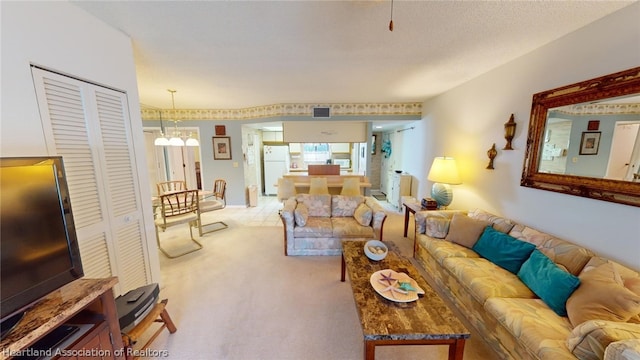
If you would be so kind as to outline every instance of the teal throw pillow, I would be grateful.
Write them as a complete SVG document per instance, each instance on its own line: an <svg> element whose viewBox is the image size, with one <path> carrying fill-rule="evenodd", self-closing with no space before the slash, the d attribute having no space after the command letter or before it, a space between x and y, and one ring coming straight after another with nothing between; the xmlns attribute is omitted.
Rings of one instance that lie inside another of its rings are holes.
<svg viewBox="0 0 640 360"><path fill-rule="evenodd" d="M523 264L517 275L521 280L555 312L561 316L567 316L566 305L567 300L572 293L577 289L580 284L579 278L558 267L551 259L538 250L534 250L531 254L530 258Z"/></svg>
<svg viewBox="0 0 640 360"><path fill-rule="evenodd" d="M484 230L477 242L473 245L472 250L493 263L509 271L514 274L517 274L521 266L529 257L532 252L536 247L530 243L522 241L496 230L488 225Z"/></svg>

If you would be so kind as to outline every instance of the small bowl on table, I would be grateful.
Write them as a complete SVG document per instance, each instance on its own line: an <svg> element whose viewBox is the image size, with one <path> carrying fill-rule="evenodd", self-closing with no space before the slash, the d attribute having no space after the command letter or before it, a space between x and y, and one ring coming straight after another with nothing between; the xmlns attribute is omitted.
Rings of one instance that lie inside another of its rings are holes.
<svg viewBox="0 0 640 360"><path fill-rule="evenodd" d="M365 243L364 250L366 256L370 259L375 261L379 261L383 259L387 256L388 252L388 248L382 241L376 240L370 240Z"/></svg>

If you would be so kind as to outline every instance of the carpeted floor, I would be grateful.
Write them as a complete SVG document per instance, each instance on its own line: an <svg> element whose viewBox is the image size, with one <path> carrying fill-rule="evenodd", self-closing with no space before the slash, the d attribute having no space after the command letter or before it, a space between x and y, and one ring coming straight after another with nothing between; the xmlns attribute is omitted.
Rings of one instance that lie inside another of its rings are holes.
<svg viewBox="0 0 640 360"><path fill-rule="evenodd" d="M284 257L283 252L283 228L272 216L281 205L268 199L261 209L251 208L247 209L231 208L206 214L207 220L223 220L229 225L228 229L204 235L200 240L205 249L176 259L169 259L161 255L162 284L161 297L169 300L167 308L178 329L173 335L164 330L150 348L164 351L172 359L363 359L362 334L349 283L340 282L340 256L300 257ZM447 359L447 346L390 346L376 348L376 359ZM393 242L405 256L411 256L413 240L402 237L403 215L390 208L389 217L385 223L385 240ZM479 337L472 335L465 348L465 360L495 359ZM168 247L177 242L184 243L189 230L185 227L168 230L160 236ZM259 216L269 219L260 226ZM249 211L253 226L247 225Z"/></svg>

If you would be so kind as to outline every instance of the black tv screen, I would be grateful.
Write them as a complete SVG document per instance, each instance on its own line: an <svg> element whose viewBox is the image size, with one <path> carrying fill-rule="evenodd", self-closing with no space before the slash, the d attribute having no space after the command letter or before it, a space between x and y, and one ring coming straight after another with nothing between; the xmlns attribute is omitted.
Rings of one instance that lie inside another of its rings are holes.
<svg viewBox="0 0 640 360"><path fill-rule="evenodd" d="M0 304L2 327L6 331L6 320L16 314L22 313L35 301L64 285L83 276L82 267L62 157L30 157L28 158L0 158L0 292L1 300Z"/></svg>

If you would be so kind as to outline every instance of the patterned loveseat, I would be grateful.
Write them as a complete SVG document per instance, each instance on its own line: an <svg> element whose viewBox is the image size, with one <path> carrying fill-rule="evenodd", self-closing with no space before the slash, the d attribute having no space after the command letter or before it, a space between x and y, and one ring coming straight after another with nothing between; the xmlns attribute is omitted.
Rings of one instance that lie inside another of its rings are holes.
<svg viewBox="0 0 640 360"><path fill-rule="evenodd" d="M284 241L285 255L341 255L341 239L363 240L372 239L382 240L382 228L387 215L375 198L356 195L352 196L340 195L318 195L300 194L286 200L280 214L284 227Z"/></svg>
<svg viewBox="0 0 640 360"><path fill-rule="evenodd" d="M637 271L598 256L588 249L480 210L468 211L440 211L417 211L416 217L417 260L433 278L442 292L476 328L502 359L640 359L640 275Z"/></svg>

